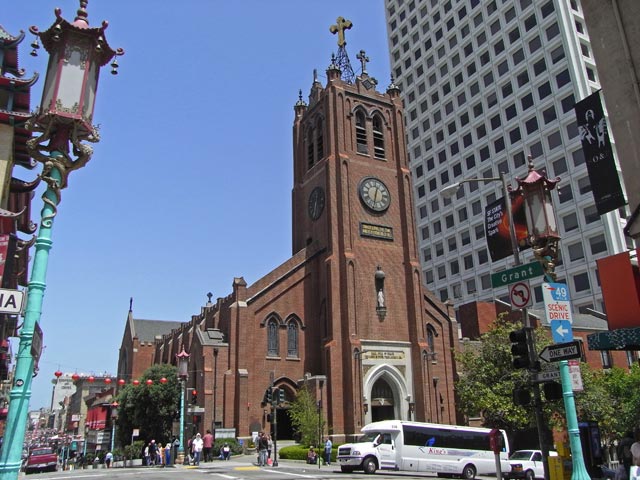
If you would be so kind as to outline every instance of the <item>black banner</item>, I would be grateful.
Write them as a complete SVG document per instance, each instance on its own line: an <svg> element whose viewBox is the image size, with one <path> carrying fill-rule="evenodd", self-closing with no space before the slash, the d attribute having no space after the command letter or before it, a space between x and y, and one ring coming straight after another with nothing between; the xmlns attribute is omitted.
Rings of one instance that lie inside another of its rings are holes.
<svg viewBox="0 0 640 480"><path fill-rule="evenodd" d="M599 215L603 215L626 204L614 160L608 131L600 97L600 92L598 91L575 104L576 117L591 186L597 209Z"/></svg>
<svg viewBox="0 0 640 480"><path fill-rule="evenodd" d="M492 261L496 261L507 257L513 254L509 225L509 217L506 213L506 204L505 197L502 197L487 205L485 209L485 228L488 248ZM517 242L519 246L519 251L529 247L527 239L528 235L526 223L526 216L524 208L523 196L512 197L512 215L514 222Z"/></svg>

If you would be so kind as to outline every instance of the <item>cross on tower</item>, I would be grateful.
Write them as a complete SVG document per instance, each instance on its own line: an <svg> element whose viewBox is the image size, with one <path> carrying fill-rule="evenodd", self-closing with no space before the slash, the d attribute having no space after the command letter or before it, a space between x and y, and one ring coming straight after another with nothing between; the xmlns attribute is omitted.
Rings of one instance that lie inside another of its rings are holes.
<svg viewBox="0 0 640 480"><path fill-rule="evenodd" d="M366 67L367 62L370 62L369 57L367 57L365 52L364 50L360 50L360 51L356 56L356 57L361 63L362 72L363 74L367 74Z"/></svg>
<svg viewBox="0 0 640 480"><path fill-rule="evenodd" d="M333 34L338 33L338 46L343 47L346 43L344 34L344 30L351 29L353 25L351 21L340 16L337 19L337 24L330 26L330 32Z"/></svg>

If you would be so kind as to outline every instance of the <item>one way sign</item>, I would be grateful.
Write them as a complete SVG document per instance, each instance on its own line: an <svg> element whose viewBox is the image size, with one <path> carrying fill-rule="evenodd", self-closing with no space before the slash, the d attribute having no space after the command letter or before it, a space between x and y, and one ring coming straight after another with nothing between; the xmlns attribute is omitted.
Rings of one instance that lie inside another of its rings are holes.
<svg viewBox="0 0 640 480"><path fill-rule="evenodd" d="M571 342L547 346L542 350L539 356L541 359L547 362L557 362L576 358L580 358L582 354L579 340Z"/></svg>

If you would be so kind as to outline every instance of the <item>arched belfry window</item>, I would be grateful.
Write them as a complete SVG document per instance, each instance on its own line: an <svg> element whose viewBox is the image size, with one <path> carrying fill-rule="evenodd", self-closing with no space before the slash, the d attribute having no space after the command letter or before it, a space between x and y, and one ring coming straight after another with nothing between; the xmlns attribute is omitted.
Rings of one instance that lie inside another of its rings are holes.
<svg viewBox="0 0 640 480"><path fill-rule="evenodd" d="M308 128L306 136L307 164L308 162L307 168L309 169L313 166L315 161L314 152L314 132L312 128Z"/></svg>
<svg viewBox="0 0 640 480"><path fill-rule="evenodd" d="M384 131L383 128L384 124L383 119L378 115L373 116L373 129L374 151L374 157L380 159L384 159L385 157Z"/></svg>
<svg viewBox="0 0 640 480"><path fill-rule="evenodd" d="M287 357L299 358L299 326L295 320L290 320L287 325Z"/></svg>
<svg viewBox="0 0 640 480"><path fill-rule="evenodd" d="M433 327L431 325L427 325L427 339L428 351L429 353L433 353L435 348L435 342L434 340L435 336Z"/></svg>
<svg viewBox="0 0 640 480"><path fill-rule="evenodd" d="M316 124L315 132L316 142L316 162L320 161L324 156L324 137L323 135L324 127L322 118L319 118Z"/></svg>
<svg viewBox="0 0 640 480"><path fill-rule="evenodd" d="M365 116L363 112L360 110L355 113L356 125L355 127L356 131L356 152L363 154L368 154L367 136Z"/></svg>
<svg viewBox="0 0 640 480"><path fill-rule="evenodd" d="M267 337L268 343L267 356L279 356L279 343L278 328L278 324L277 319L273 318L267 321Z"/></svg>

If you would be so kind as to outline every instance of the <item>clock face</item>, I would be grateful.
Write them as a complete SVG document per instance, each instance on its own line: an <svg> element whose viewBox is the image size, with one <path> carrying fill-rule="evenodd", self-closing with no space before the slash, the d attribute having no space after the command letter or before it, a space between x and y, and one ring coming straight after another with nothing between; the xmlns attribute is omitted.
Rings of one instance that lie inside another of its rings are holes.
<svg viewBox="0 0 640 480"><path fill-rule="evenodd" d="M325 199L324 190L320 187L315 187L312 191L309 197L308 204L308 214L312 220L317 220L321 215L323 211L325 203Z"/></svg>
<svg viewBox="0 0 640 480"><path fill-rule="evenodd" d="M390 194L385 184L380 180L374 177L365 177L360 183L359 188L359 192L361 199L367 207L374 211L379 212L385 211L390 206Z"/></svg>

